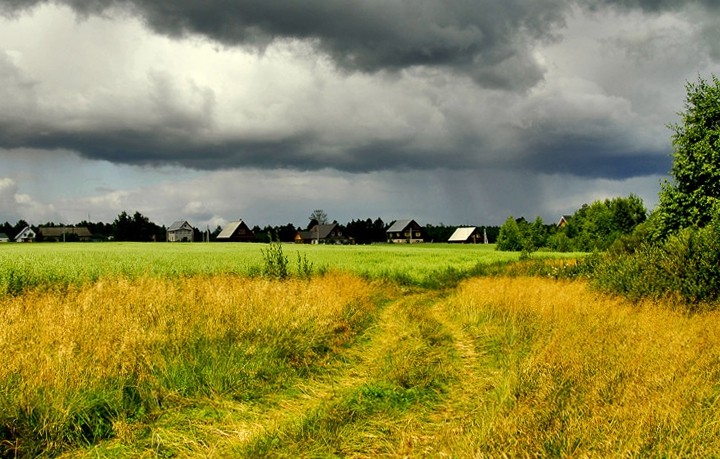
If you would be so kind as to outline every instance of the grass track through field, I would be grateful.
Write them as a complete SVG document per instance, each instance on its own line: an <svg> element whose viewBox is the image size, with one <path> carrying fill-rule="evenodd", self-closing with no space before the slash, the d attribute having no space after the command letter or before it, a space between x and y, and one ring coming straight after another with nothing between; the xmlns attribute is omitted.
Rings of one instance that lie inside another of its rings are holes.
<svg viewBox="0 0 720 459"><path fill-rule="evenodd" d="M477 425L482 420L493 420L492 412L499 404L498 386L503 380L499 370L493 370L492 360L476 349L476 340L455 321L446 301L447 293L439 291L400 292L382 306L376 321L354 345L344 350L326 371L301 380L289 389L264 397L262 401L244 402L218 398L200 398L180 404L142 427L129 428L124 436L120 427L118 437L87 450L70 452L63 457L112 456L135 456L162 457L168 454L195 457L269 456L274 457L311 457L331 455L359 457L451 457L458 444L471 445L483 440L477 436L489 432L490 426Z"/></svg>
<svg viewBox="0 0 720 459"><path fill-rule="evenodd" d="M130 428L128 434L98 445L88 450L71 452L63 457L108 456L162 456L168 453L195 457L264 456L295 456L335 454L356 456L363 450L367 456L407 454L420 439L417 435L417 426L425 422L414 419L419 414L429 413L437 401L446 381L458 368L452 361L453 351L442 347L449 342L445 329L434 319L438 313L435 304L442 295L437 292L404 292L382 306L376 321L354 345L341 353L334 364L321 374L303 379L290 389L267 396L260 402L243 402L224 399L196 399L169 410L139 431ZM426 339L439 341L442 348L437 352L427 349L435 346ZM431 321L424 331L412 327L424 321ZM405 439L404 424L414 433ZM435 366L443 368L437 376Z"/></svg>
<svg viewBox="0 0 720 459"><path fill-rule="evenodd" d="M440 300L434 303L432 312L451 337L458 361L456 377L448 387L445 396L430 414L421 430L426 433L415 449L420 455L438 457L454 457L458 444L471 445L483 440L477 436L489 432L489 425L478 425L481 420L493 419L491 411L495 410L500 400L497 395L503 379L503 374L498 369L494 369L491 362L484 353L476 349L475 339L454 320L449 312L445 301Z"/></svg>
<svg viewBox="0 0 720 459"><path fill-rule="evenodd" d="M277 400L278 408L267 413L258 422L257 427L244 445L229 445L231 452L254 456L301 456L332 455L373 457L400 454L396 449L400 448L406 452L415 439L404 437L403 426L411 423L416 411L423 412L432 398L427 394L418 393L429 387L416 388L414 383L425 382L424 378L406 374L417 369L418 359L426 346L421 337L408 332L408 313L424 315L437 297L437 293L406 293L388 304L379 315L376 326L368 331L362 344L349 350L343 359L343 363L329 376L306 382L300 387L301 395ZM405 365L398 365L398 361L407 361Z"/></svg>

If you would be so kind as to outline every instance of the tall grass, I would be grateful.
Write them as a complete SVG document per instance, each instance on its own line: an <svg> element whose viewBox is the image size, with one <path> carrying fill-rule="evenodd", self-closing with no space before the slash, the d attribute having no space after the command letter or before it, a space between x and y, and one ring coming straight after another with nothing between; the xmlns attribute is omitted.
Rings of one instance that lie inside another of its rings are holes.
<svg viewBox="0 0 720 459"><path fill-rule="evenodd" d="M37 291L4 298L0 310L0 347L3 351L3 364L0 368L0 456L31 456L57 453L68 447L89 444L118 434L126 424L155 415L189 398L218 396L238 400L252 400L289 385L296 379L322 370L335 354L373 321L373 287L353 277L335 274L307 280L272 281L224 275L163 280L149 276L131 280L120 277L104 278L91 285L70 288L64 293Z"/></svg>
<svg viewBox="0 0 720 459"><path fill-rule="evenodd" d="M720 415L720 317L717 313L689 316L652 303L632 304L620 299L602 296L590 291L583 282L555 282L534 278L476 279L465 283L447 304L448 311L474 339L475 346L489 373L495 375L483 391L478 391L477 416L472 417L472 427L460 436L435 438L437 442L456 448L464 444L461 455L496 457L712 457L720 454L720 426L716 421Z"/></svg>
<svg viewBox="0 0 720 459"><path fill-rule="evenodd" d="M720 457L720 311L689 315L665 304L629 301L596 293L585 281L556 280L545 277L484 277L463 281L456 290L419 290L332 272L321 277L276 279L217 275L161 279L149 275L133 279L117 276L57 292L35 289L0 300L0 340L4 359L0 369L0 457L68 454L72 456L212 456L577 457Z"/></svg>

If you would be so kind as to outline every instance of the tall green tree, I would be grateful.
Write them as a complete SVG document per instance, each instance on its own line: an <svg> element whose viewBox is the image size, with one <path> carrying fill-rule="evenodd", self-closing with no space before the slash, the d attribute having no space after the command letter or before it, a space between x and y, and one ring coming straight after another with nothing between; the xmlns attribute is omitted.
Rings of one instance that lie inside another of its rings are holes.
<svg viewBox="0 0 720 459"><path fill-rule="evenodd" d="M131 218L127 212L122 211L117 217L113 223L114 234L115 240L122 241L134 241L143 242L155 240L164 240L163 229L152 222L137 210Z"/></svg>
<svg viewBox="0 0 720 459"><path fill-rule="evenodd" d="M674 132L672 139L674 150L671 174L673 181L663 183L655 216L658 235L664 237L677 230L688 227L703 227L711 221L714 212L720 211L718 204L720 197L720 80L714 75L711 82L700 78L697 83L686 83L687 94L684 112L680 112L681 123L669 126Z"/></svg>
<svg viewBox="0 0 720 459"><path fill-rule="evenodd" d="M513 216L509 216L501 227L498 236L496 249L503 251L519 251L523 249L524 245L524 235L517 220Z"/></svg>

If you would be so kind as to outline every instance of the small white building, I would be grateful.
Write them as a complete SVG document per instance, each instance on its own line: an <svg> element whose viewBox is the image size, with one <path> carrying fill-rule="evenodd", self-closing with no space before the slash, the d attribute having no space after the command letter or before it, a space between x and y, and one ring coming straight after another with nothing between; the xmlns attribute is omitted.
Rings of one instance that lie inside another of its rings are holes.
<svg viewBox="0 0 720 459"><path fill-rule="evenodd" d="M36 234L28 225L17 234L15 238L15 242L32 242L36 239Z"/></svg>
<svg viewBox="0 0 720 459"><path fill-rule="evenodd" d="M186 221L175 221L167 230L167 236L166 238L167 242L193 242L194 238L194 230L192 226Z"/></svg>
<svg viewBox="0 0 720 459"><path fill-rule="evenodd" d="M9 242L9 236L8 238L7 234L3 233L0 232L0 243L5 242Z"/></svg>

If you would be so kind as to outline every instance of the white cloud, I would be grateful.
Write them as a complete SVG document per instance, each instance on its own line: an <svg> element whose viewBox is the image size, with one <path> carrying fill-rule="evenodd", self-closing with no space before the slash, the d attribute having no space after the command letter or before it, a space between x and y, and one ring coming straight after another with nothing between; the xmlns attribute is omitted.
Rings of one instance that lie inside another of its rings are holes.
<svg viewBox="0 0 720 459"><path fill-rule="evenodd" d="M60 216L53 204L46 204L36 200L28 194L19 192L19 187L13 179L6 177L0 179L0 222L8 222L13 223L21 219L31 222L46 222L56 220Z"/></svg>

